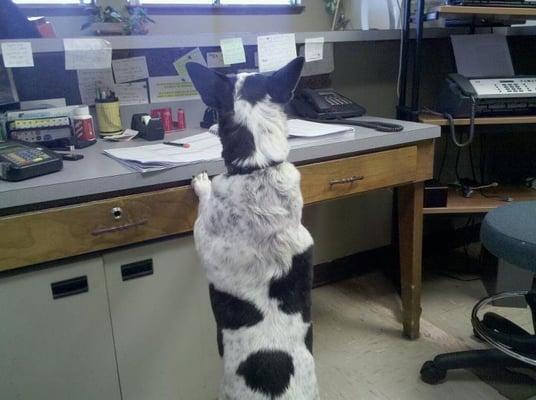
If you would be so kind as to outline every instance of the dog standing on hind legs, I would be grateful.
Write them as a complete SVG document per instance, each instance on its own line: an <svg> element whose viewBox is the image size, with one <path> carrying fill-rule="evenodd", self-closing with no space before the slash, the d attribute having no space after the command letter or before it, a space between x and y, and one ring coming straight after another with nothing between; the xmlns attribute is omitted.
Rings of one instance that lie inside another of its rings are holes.
<svg viewBox="0 0 536 400"><path fill-rule="evenodd" d="M195 244L210 283L210 298L217 326L218 349L223 358L224 372L219 395L219 400L319 400L312 348L311 303L313 239L301 223L303 203L300 187L300 174L294 166L286 161L289 153L284 105L291 100L303 67L304 58L298 58L270 76L244 73L228 77L195 63L186 64L189 74L204 103L218 111L218 132L223 148L222 154L228 173L214 177L212 183L205 172L193 178L192 185L199 199L199 212L194 228Z"/></svg>

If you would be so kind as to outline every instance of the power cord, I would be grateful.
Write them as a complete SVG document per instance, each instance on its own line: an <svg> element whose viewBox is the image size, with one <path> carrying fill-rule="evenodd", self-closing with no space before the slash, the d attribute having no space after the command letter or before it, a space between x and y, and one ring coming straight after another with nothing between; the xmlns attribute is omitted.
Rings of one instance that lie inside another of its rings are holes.
<svg viewBox="0 0 536 400"><path fill-rule="evenodd" d="M405 128L401 125L378 121L360 121L338 118L329 120L321 119L306 118L299 116L300 119L308 121L321 123L326 124L349 125L362 127L376 130L382 132L400 132Z"/></svg>

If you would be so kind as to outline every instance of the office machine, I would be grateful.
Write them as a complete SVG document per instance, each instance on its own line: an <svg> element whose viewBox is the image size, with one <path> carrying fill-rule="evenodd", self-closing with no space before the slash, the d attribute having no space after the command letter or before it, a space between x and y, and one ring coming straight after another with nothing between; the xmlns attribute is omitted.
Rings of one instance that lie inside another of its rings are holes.
<svg viewBox="0 0 536 400"><path fill-rule="evenodd" d="M306 88L296 92L294 100L291 103L293 110L296 114L305 117L319 119L333 119L354 117L363 116L367 111L361 106L331 89L323 89L315 90Z"/></svg>
<svg viewBox="0 0 536 400"><path fill-rule="evenodd" d="M31 143L38 143L48 147L67 147L72 144L72 129L69 117L50 117L46 118L24 119L16 119L7 123L8 138Z"/></svg>
<svg viewBox="0 0 536 400"><path fill-rule="evenodd" d="M466 118L471 116L474 110L474 116L522 115L536 114L536 77L488 78L471 79L459 74L449 74L438 99L438 111L449 114L454 118Z"/></svg>
<svg viewBox="0 0 536 400"><path fill-rule="evenodd" d="M358 126L372 129L384 132L398 132L403 130L403 126L395 124L378 121L364 121L348 120L347 118L363 116L366 112L365 108L359 105L346 97L339 94L332 89L319 89L315 90L306 88L297 91L287 110L289 114L294 115L306 120L317 122Z"/></svg>
<svg viewBox="0 0 536 400"><path fill-rule="evenodd" d="M0 142L0 179L8 181L19 181L61 170L63 165L61 157L47 149L25 143L14 141L7 141L5 142Z"/></svg>
<svg viewBox="0 0 536 400"><path fill-rule="evenodd" d="M516 7L525 8L536 7L536 0L447 0L445 4L451 5L474 6L504 7Z"/></svg>

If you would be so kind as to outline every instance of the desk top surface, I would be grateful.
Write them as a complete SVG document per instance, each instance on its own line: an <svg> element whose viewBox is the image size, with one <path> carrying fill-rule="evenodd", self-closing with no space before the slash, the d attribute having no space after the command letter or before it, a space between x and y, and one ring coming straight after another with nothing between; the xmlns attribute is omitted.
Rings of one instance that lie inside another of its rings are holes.
<svg viewBox="0 0 536 400"><path fill-rule="evenodd" d="M0 209L32 205L84 196L99 195L107 193L160 185L168 185L174 182L186 181L198 173L205 170L212 176L226 171L222 160L185 165L161 171L142 174L132 170L103 154L105 149L152 144L156 143L139 140L129 142L113 143L100 140L94 146L75 151L84 155L84 159L77 161L64 161L64 168L59 172L19 182L10 182L0 181ZM289 161L296 163L306 163L314 160L402 145L438 137L440 133L440 127L404 121L396 121L380 118L362 117L361 120L378 120L398 123L404 126L404 131L396 133L378 132L367 128L355 127L355 134L316 138L310 140L308 144L293 148L290 153ZM186 137L204 131L200 129L190 129L182 133L166 135L166 140L173 140Z"/></svg>

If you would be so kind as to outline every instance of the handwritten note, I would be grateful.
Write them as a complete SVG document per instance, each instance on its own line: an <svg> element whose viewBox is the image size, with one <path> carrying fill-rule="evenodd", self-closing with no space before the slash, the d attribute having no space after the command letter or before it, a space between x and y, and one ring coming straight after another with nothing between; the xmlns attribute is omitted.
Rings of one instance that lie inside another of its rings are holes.
<svg viewBox="0 0 536 400"><path fill-rule="evenodd" d="M319 37L315 38L306 38L305 43L305 61L307 62L318 61L323 59L324 37Z"/></svg>
<svg viewBox="0 0 536 400"><path fill-rule="evenodd" d="M114 85L112 71L108 69L108 70L77 70L79 92L80 94L82 104L89 105L95 105L96 89L112 89L113 91Z"/></svg>
<svg viewBox="0 0 536 400"><path fill-rule="evenodd" d="M136 57L123 59L112 60L112 66L116 84L117 83L122 83L134 81L148 78L149 76L146 59L145 56Z"/></svg>
<svg viewBox="0 0 536 400"><path fill-rule="evenodd" d="M6 68L33 67L34 63L32 49L30 42L6 42L1 44L3 63Z"/></svg>
<svg viewBox="0 0 536 400"><path fill-rule="evenodd" d="M241 64L246 62L246 58L242 38L228 38L220 40L220 46L222 50L224 63L227 64Z"/></svg>
<svg viewBox="0 0 536 400"><path fill-rule="evenodd" d="M210 68L220 68L226 67L230 66L224 63L223 54L220 52L209 52L207 53L206 54L207 62L207 66Z"/></svg>
<svg viewBox="0 0 536 400"><path fill-rule="evenodd" d="M132 83L124 83L115 85L115 91L116 95L119 99L120 105L128 105L145 104L149 103L148 94L148 86L146 82L134 82Z"/></svg>
<svg viewBox="0 0 536 400"><path fill-rule="evenodd" d="M92 70L101 69L108 69L111 67L112 45L104 39L84 38L78 39L64 39L65 61L65 70L84 70L88 69Z"/></svg>
<svg viewBox="0 0 536 400"><path fill-rule="evenodd" d="M259 66L260 72L276 71L287 64L292 60L297 57L295 35L296 34L283 34L263 36L259 36L257 39L258 48Z"/></svg>
<svg viewBox="0 0 536 400"><path fill-rule="evenodd" d="M186 63L191 62L195 62L207 66L207 64L199 48L195 48L195 49L191 51L175 61L173 64L177 72L180 81L185 82L191 82L191 80L186 69Z"/></svg>
<svg viewBox="0 0 536 400"><path fill-rule="evenodd" d="M149 87L151 104L152 103L166 102L195 99L199 99L199 95L192 83L183 81L178 76L167 76L163 77L153 77L149 78Z"/></svg>

